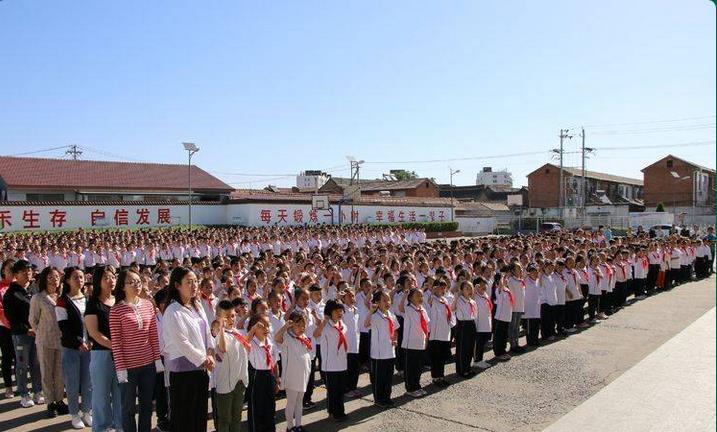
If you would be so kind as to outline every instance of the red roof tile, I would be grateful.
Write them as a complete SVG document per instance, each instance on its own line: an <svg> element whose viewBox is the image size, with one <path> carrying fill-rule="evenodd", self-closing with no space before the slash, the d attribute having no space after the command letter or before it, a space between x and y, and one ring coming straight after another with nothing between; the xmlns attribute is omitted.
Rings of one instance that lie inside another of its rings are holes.
<svg viewBox="0 0 717 432"><path fill-rule="evenodd" d="M77 189L129 191L134 190L183 191L187 189L188 171L186 165L147 163L52 159L42 158L0 157L0 176L9 188L24 189L32 188L51 189ZM191 168L192 189L199 192L230 193L233 188L193 164Z"/></svg>

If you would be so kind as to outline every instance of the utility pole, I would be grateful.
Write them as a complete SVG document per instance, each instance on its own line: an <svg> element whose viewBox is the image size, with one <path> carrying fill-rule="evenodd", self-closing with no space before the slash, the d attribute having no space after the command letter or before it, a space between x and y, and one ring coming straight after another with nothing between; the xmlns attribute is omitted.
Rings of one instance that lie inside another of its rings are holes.
<svg viewBox="0 0 717 432"><path fill-rule="evenodd" d="M584 128L581 128L582 151L582 182L581 189L582 201L581 205L582 211L582 215L584 218L586 214L587 194L587 183L585 166L586 156L586 152L591 152L594 150L593 148L585 147L585 132Z"/></svg>
<svg viewBox="0 0 717 432"><path fill-rule="evenodd" d="M451 206L451 222L455 221L454 220L454 196L453 177L454 175L460 172L460 168L459 170L453 170L453 169L449 167L450 176Z"/></svg>
<svg viewBox="0 0 717 432"><path fill-rule="evenodd" d="M64 154L71 155L73 160L77 160L79 155L83 153L81 150L79 150L77 145L70 145L68 150Z"/></svg>
<svg viewBox="0 0 717 432"><path fill-rule="evenodd" d="M564 198L564 177L563 173L564 169L564 139L571 139L573 135L568 135L569 129L560 129L560 135L559 133L560 143L560 149L553 149L553 152L558 154L560 163L559 180L559 187L558 206L559 216L562 220L563 216Z"/></svg>

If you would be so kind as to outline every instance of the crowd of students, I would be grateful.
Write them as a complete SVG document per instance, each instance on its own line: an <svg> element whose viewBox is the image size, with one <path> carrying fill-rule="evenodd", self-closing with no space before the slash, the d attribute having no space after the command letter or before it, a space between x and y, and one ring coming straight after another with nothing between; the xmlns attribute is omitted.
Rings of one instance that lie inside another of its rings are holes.
<svg viewBox="0 0 717 432"><path fill-rule="evenodd" d="M436 390L451 384L445 373L446 364L454 359L459 380L469 378L499 362L598 323L628 305L630 296L637 300L711 274L713 267L714 230L710 226L707 236L651 238L646 234L608 239L600 230L427 242L424 232L393 227L341 226L287 228L217 228L191 231L161 230L12 235L3 236L0 323L0 344L6 397L12 397L12 363L22 408L46 403L48 416L69 415L74 429L149 431L155 414L159 431L207 431L207 413L211 411L217 431L239 431L245 409L249 431L275 431L277 397L286 397L286 431L303 431L302 412L315 407L316 371L327 390L327 414L338 422L347 419L344 399L364 396L357 386L360 373L368 371L375 405L391 408L392 378L396 370L403 378L407 395L418 398L427 394L420 381L427 367ZM489 362L483 356L490 344L496 360ZM525 334L528 346L520 346L521 329Z"/></svg>

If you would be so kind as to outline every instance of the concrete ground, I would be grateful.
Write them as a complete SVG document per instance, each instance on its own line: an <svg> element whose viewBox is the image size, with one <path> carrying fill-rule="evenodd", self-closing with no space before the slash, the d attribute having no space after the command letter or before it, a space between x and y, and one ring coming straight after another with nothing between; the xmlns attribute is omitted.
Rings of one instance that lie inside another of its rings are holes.
<svg viewBox="0 0 717 432"><path fill-rule="evenodd" d="M448 368L449 378L454 384L442 390L430 385L430 373L424 373L422 381L430 395L417 400L406 396L403 382L396 376L392 394L397 407L385 411L373 407L368 376L362 375L359 384L366 397L346 402L346 411L350 417L345 423L336 423L328 419L325 410L325 390L319 387L315 393L317 408L305 414L304 423L308 431L431 431L451 428L451 432L468 431L541 431L596 394L715 306L715 279L712 278L678 287L629 306L607 320L581 332L495 366L468 380L457 380L452 364ZM71 430L68 418L45 419L44 407L20 408L18 397L11 400L0 400L0 431L38 431L57 432ZM690 340L700 352L714 346L714 332ZM277 403L277 430L283 431L283 400ZM637 411L646 406L643 400L633 398L630 402ZM669 397L689 397L683 386L678 392L684 394ZM714 421L714 410L703 414ZM601 428L601 430L634 430L615 428ZM706 365L714 370L714 355L711 365ZM710 404L714 408L714 392ZM487 353L487 358L492 360L492 353ZM685 374L693 371L682 369Z"/></svg>

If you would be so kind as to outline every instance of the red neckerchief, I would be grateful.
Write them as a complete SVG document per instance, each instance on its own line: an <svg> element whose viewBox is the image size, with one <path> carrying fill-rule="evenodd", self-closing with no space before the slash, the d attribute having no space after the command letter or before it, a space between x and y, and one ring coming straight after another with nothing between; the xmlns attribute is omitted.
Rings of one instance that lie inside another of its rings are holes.
<svg viewBox="0 0 717 432"><path fill-rule="evenodd" d="M601 278L600 274L599 273L598 269L597 269L593 272L596 278L596 282L598 286L599 285Z"/></svg>
<svg viewBox="0 0 717 432"><path fill-rule="evenodd" d="M504 289L504 291L508 296L510 304L514 307L515 305L515 301L514 297L512 293L509 289Z"/></svg>
<svg viewBox="0 0 717 432"><path fill-rule="evenodd" d="M643 269L646 270L649 266L649 261L646 257L642 257L641 260Z"/></svg>
<svg viewBox="0 0 717 432"><path fill-rule="evenodd" d="M487 295L479 295L479 297L485 300L487 305L488 306L490 315L492 316L493 308L493 304L489 296Z"/></svg>
<svg viewBox="0 0 717 432"><path fill-rule="evenodd" d="M580 271L582 271L584 276L586 280L586 283L589 279L589 272L588 274L587 268L583 270Z"/></svg>
<svg viewBox="0 0 717 432"><path fill-rule="evenodd" d="M513 279L519 282L523 288L524 290L526 286L526 285L523 279L520 279L513 277Z"/></svg>
<svg viewBox="0 0 717 432"><path fill-rule="evenodd" d="M232 330L225 330L229 333L242 345L243 345L247 352L251 352L251 344L246 340L247 339L237 332Z"/></svg>
<svg viewBox="0 0 717 432"><path fill-rule="evenodd" d="M273 358L272 358L270 346L266 340L263 345L261 345L261 341L257 340L258 341L257 345L264 350L266 364L268 369L272 369L273 367Z"/></svg>
<svg viewBox="0 0 717 432"><path fill-rule="evenodd" d="M297 336L290 334L291 337L297 340L305 346L308 351L312 351L312 343L310 339L307 336L303 335Z"/></svg>
<svg viewBox="0 0 717 432"><path fill-rule="evenodd" d="M448 322L450 323L452 319L452 312L450 306L441 298L439 298L439 303L443 304L444 307L446 311L446 317Z"/></svg>
<svg viewBox="0 0 717 432"><path fill-rule="evenodd" d="M286 299L283 295L282 297L282 302L281 304L282 310L285 314L287 311L288 307L286 303Z"/></svg>
<svg viewBox="0 0 717 432"><path fill-rule="evenodd" d="M348 351L348 346L346 337L343 331L343 326L341 322L342 321L338 321L334 327L338 333L338 341L337 350L338 352L343 344L345 351Z"/></svg>
<svg viewBox="0 0 717 432"><path fill-rule="evenodd" d="M472 318L473 320L476 316L476 306L473 300L471 299L470 299L466 302L465 298L463 298L464 303L467 303L469 307L471 320Z"/></svg>
<svg viewBox="0 0 717 432"><path fill-rule="evenodd" d="M390 316L385 316L381 313L378 314L383 318L383 319L387 321L387 324L390 337L393 338L394 336L395 326L392 319L391 320Z"/></svg>
<svg viewBox="0 0 717 432"><path fill-rule="evenodd" d="M422 331L427 338L429 333L429 332L427 320L425 319L422 307L417 308L413 306L410 306L418 313L420 321L420 326Z"/></svg>

